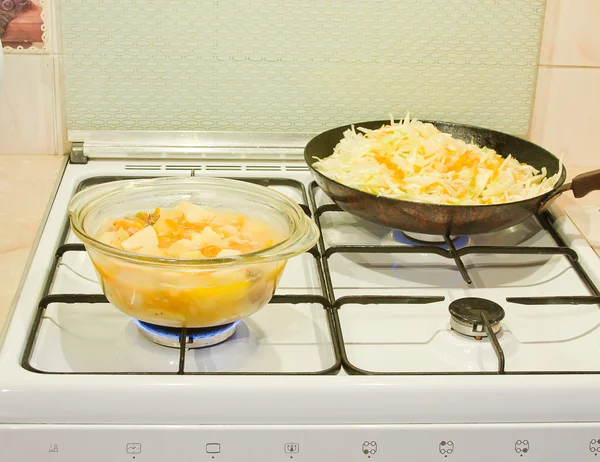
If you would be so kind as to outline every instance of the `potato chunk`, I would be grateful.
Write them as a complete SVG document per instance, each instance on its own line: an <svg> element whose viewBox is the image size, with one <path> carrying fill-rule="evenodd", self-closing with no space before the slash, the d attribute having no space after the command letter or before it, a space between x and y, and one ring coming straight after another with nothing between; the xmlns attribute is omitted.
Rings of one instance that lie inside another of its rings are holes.
<svg viewBox="0 0 600 462"><path fill-rule="evenodd" d="M232 249L223 249L217 254L217 258L227 257L232 256L240 255L241 253L240 251Z"/></svg>
<svg viewBox="0 0 600 462"><path fill-rule="evenodd" d="M135 250L139 249L143 247L150 247L158 245L158 239L156 234L152 226L148 226L135 233L130 237L121 243L122 247L126 250Z"/></svg>
<svg viewBox="0 0 600 462"><path fill-rule="evenodd" d="M223 247L224 244L222 239L210 226L206 226L201 233L195 235L191 240L193 244L199 247L214 246L219 247Z"/></svg>
<svg viewBox="0 0 600 462"><path fill-rule="evenodd" d="M184 216L185 220L191 223L198 223L211 220L215 217L213 214L204 208L190 202L182 201L176 206L175 210L182 212Z"/></svg>
<svg viewBox="0 0 600 462"><path fill-rule="evenodd" d="M188 239L180 239L174 243L168 248L167 253L170 256L177 258L183 253L197 250L197 246L196 246Z"/></svg>

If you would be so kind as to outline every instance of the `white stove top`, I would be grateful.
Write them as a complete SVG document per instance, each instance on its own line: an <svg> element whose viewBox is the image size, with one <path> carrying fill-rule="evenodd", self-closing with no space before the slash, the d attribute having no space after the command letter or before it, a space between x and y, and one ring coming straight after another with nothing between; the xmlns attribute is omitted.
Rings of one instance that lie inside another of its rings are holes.
<svg viewBox="0 0 600 462"><path fill-rule="evenodd" d="M65 207L73 193L92 178L191 175L190 163L148 168L141 164L95 160L86 165L68 165L8 325L0 352L0 424L271 425L364 425L505 423L519 424L600 421L600 376L600 313L592 284L600 288L600 260L570 221L562 219L553 224L557 234L535 218L503 232L455 239L454 243L471 280L469 285L446 249L424 247L389 229L363 221L337 209L313 183L310 173L296 165L202 166L194 174L263 180L305 206L321 225L322 237L318 252L302 255L289 261L273 302L238 325L232 338L214 347L183 350L156 345L145 338L131 320L105 301L87 253L77 245L77 239L69 230ZM479 297L499 303L505 311L497 338L505 361L502 366L490 339L471 339L450 329L449 303L465 297ZM487 254L478 246L502 246ZM582 274L570 259L577 256ZM562 238L571 250L559 249Z"/></svg>

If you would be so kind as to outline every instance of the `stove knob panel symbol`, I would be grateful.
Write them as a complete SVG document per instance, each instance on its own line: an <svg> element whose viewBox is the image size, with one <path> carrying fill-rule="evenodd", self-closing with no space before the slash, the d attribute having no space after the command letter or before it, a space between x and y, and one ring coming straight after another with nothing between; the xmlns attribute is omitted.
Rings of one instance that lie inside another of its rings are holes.
<svg viewBox="0 0 600 462"><path fill-rule="evenodd" d="M362 445L362 452L370 458L371 456L372 455L376 454L378 447L377 448L377 443L374 441L364 441Z"/></svg>
<svg viewBox="0 0 600 462"><path fill-rule="evenodd" d="M219 443L207 443L206 446L206 453L209 454L219 454L221 451L221 444Z"/></svg>
<svg viewBox="0 0 600 462"><path fill-rule="evenodd" d="M527 440L517 440L515 443L515 452L521 456L522 457L529 452L529 441Z"/></svg>
<svg viewBox="0 0 600 462"><path fill-rule="evenodd" d="M129 454L141 454L142 450L142 446L141 443L127 443L126 446L126 453Z"/></svg>
<svg viewBox="0 0 600 462"><path fill-rule="evenodd" d="M447 441L441 441L439 444L439 452L446 457L452 454L454 450L454 445L453 441L449 440Z"/></svg>
<svg viewBox="0 0 600 462"><path fill-rule="evenodd" d="M596 457L600 451L600 438L596 439L592 439L590 442L589 447L590 452L592 452Z"/></svg>
<svg viewBox="0 0 600 462"><path fill-rule="evenodd" d="M298 443L285 443L284 448L284 452L287 454L295 454L299 453L299 451L300 447Z"/></svg>

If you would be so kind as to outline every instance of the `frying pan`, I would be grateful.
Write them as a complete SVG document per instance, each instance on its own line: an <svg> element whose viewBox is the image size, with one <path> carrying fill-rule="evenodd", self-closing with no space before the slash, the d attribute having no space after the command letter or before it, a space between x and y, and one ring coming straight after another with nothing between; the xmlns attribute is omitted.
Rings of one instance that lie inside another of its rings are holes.
<svg viewBox="0 0 600 462"><path fill-rule="evenodd" d="M487 205L454 205L423 203L378 196L349 187L329 178L314 168L313 163L332 154L336 145L343 137L343 133L352 126L373 129L389 124L389 120L379 121L371 121L342 126L323 132L309 141L304 150L305 159L317 183L330 198L342 209L365 220L399 230L432 235L453 235L480 234L504 229L513 226L546 209L562 193L571 190L576 198L583 197L593 190L600 189L600 169L576 176L571 183L565 184L567 173L565 168L552 191L535 197L511 203ZM441 131L452 134L455 138L493 149L504 158L509 155L538 169L545 167L550 177L559 171L560 162L558 158L538 145L511 135L485 128L446 122L422 120L435 126Z"/></svg>

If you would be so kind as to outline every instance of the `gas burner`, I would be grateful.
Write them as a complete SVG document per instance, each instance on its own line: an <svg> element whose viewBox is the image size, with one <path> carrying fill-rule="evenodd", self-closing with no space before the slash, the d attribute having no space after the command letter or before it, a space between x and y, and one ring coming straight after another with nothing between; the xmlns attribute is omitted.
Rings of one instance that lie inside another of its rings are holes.
<svg viewBox="0 0 600 462"><path fill-rule="evenodd" d="M485 313L493 332L498 333L501 327L499 322L504 318L505 313L503 308L495 302L485 299L472 297L456 299L449 306L449 311L451 315L450 322L451 328L459 333L479 340L487 336L481 316L483 312Z"/></svg>
<svg viewBox="0 0 600 462"><path fill-rule="evenodd" d="M448 246L443 236L437 235L432 235L408 232L407 231L393 230L392 233L393 238L398 242L409 245L426 246L431 246L431 245L448 249ZM456 249L464 247L469 243L469 236L455 236L457 237L450 237Z"/></svg>
<svg viewBox="0 0 600 462"><path fill-rule="evenodd" d="M188 328L186 334L186 348L202 348L212 346L223 342L229 338L235 333L236 327L240 321L220 326L205 328ZM133 321L136 325L144 337L157 344L164 346L175 348L180 348L180 341L181 329L172 327L160 326L133 319Z"/></svg>

